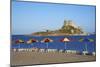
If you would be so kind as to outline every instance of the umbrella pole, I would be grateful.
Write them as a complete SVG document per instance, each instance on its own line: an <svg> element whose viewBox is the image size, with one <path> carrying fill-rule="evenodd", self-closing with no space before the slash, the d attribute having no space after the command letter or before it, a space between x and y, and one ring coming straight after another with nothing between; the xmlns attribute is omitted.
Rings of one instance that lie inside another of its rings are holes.
<svg viewBox="0 0 100 67"><path fill-rule="evenodd" d="M20 50L20 44L19 42L19 47L18 47Z"/></svg>
<svg viewBox="0 0 100 67"><path fill-rule="evenodd" d="M19 47L20 49L20 45L19 43Z"/></svg>
<svg viewBox="0 0 100 67"><path fill-rule="evenodd" d="M65 41L65 51L66 49L67 46L66 45L67 43Z"/></svg>
<svg viewBox="0 0 100 67"><path fill-rule="evenodd" d="M93 43L93 50L95 53L95 45Z"/></svg>
<svg viewBox="0 0 100 67"><path fill-rule="evenodd" d="M46 43L46 52L48 49L48 43Z"/></svg>
<svg viewBox="0 0 100 67"><path fill-rule="evenodd" d="M33 43L30 44L33 45Z"/></svg>
<svg viewBox="0 0 100 67"><path fill-rule="evenodd" d="M85 42L85 49L87 52L87 44Z"/></svg>
<svg viewBox="0 0 100 67"><path fill-rule="evenodd" d="M31 47L32 46L35 44L31 43Z"/></svg>

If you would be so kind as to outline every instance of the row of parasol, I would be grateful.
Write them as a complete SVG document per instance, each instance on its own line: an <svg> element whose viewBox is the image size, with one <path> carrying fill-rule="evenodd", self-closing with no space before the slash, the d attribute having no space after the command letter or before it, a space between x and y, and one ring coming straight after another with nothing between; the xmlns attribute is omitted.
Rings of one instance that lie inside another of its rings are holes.
<svg viewBox="0 0 100 67"><path fill-rule="evenodd" d="M16 40L15 43L18 44L19 44L19 49L20 47L21 42L22 43L31 44L38 42L40 42L36 39L32 38L33 39L29 39L29 40L25 42L24 40L20 39ZM85 46L85 51L89 50L87 48L87 43L90 42L94 42L94 39L90 38L81 38L77 41L82 42L83 42ZM50 38L43 38L45 39L41 40L41 42L46 44L46 48L48 49L48 45L49 43L55 41ZM61 39L60 38L60 42L64 42L64 46L65 44L64 48L66 51L67 43L68 42L70 42L72 40L66 37Z"/></svg>

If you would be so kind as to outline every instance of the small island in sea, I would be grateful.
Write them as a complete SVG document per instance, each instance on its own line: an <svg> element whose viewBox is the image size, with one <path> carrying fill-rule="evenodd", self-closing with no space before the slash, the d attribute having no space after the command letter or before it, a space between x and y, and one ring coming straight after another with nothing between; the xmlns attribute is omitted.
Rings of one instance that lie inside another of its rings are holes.
<svg viewBox="0 0 100 67"><path fill-rule="evenodd" d="M58 36L71 35L87 35L89 33L84 32L82 28L81 27L76 25L72 20L64 20L64 24L63 25L60 29L56 30L53 31L49 30L38 32L33 33L30 35L41 36Z"/></svg>

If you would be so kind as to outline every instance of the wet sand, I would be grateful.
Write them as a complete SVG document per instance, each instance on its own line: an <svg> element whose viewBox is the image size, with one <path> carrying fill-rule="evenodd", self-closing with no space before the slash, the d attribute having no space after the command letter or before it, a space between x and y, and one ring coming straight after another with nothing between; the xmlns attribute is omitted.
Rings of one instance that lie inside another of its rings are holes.
<svg viewBox="0 0 100 67"><path fill-rule="evenodd" d="M46 53L38 52L15 52L11 51L11 64L12 66L21 65L30 65L34 64L32 65L36 64L34 65L38 64L42 64L57 63L62 63L65 62L63 63L67 62L65 63L69 62L67 63L72 62L81 62L88 61L86 62L91 61L95 61L96 59L96 57L94 56L84 55L80 55L65 53L51 52Z"/></svg>

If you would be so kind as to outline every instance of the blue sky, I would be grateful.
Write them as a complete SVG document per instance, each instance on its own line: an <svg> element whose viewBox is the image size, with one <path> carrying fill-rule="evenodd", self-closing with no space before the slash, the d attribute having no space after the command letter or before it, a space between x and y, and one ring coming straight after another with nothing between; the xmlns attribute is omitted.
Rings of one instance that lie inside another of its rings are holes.
<svg viewBox="0 0 100 67"><path fill-rule="evenodd" d="M43 31L48 29L51 30L55 30L61 28L65 19L68 20L72 20L74 21L76 25L80 26L84 31L89 32L95 32L95 6L88 6L84 5L86 6L79 5L63 4L56 4L44 3L28 2L19 2L13 1L12 4L12 34L30 34L34 32Z"/></svg>

